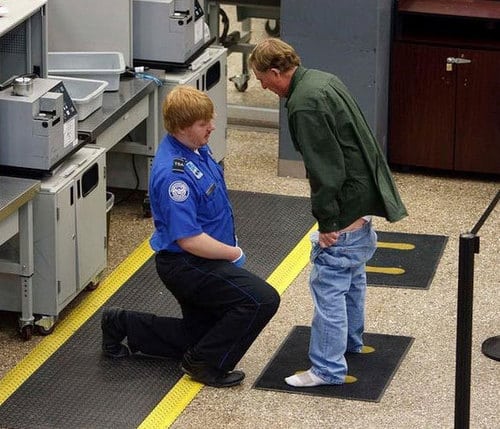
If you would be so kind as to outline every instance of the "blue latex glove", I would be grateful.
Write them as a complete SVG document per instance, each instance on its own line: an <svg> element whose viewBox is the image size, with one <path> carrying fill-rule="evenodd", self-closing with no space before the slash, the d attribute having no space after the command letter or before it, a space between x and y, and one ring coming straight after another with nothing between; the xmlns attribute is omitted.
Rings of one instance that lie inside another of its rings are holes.
<svg viewBox="0 0 500 429"><path fill-rule="evenodd" d="M236 265L238 267L243 267L246 261L246 256L242 249L240 248L239 247L240 252L240 256L236 259L231 262Z"/></svg>

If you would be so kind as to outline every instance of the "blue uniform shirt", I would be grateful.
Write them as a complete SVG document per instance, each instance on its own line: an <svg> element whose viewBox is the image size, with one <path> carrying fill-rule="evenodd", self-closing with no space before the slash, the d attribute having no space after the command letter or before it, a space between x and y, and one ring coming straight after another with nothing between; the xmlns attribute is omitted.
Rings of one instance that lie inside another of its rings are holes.
<svg viewBox="0 0 500 429"><path fill-rule="evenodd" d="M184 251L177 245L177 240L198 235L203 232L224 243L232 246L236 245L234 222L233 214L221 168L213 158L207 145L202 147L196 153L189 149L168 133L161 141L153 162L150 178L149 189L150 204L154 221L155 229L150 241L151 246L155 251L166 250L173 252L180 252Z"/></svg>

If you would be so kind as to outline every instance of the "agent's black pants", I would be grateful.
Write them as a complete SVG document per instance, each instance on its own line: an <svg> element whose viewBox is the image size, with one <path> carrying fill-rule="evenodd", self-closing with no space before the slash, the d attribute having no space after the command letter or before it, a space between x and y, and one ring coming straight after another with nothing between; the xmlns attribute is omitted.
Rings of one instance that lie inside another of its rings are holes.
<svg viewBox="0 0 500 429"><path fill-rule="evenodd" d="M177 358L181 358L189 347L194 358L204 362L213 367L226 371L233 369L278 309L280 297L273 287L257 276L227 261L206 259L183 253L179 254L162 251L156 254L156 267L160 278L179 303L182 310L183 318L161 317L152 314L130 311L126 311L126 327L129 347L147 354Z"/></svg>

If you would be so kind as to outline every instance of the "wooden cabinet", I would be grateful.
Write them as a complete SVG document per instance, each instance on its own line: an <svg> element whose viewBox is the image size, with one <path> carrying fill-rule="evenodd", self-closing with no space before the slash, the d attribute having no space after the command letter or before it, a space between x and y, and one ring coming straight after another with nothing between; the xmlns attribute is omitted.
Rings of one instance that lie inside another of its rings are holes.
<svg viewBox="0 0 500 429"><path fill-rule="evenodd" d="M468 2L470 8L476 3L482 7L474 13L481 16L463 16L465 12L452 4L463 6L463 1L400 1L396 19L396 30L392 50L390 93L390 115L388 157L391 164L461 171L500 174L500 2L491 9L485 7L488 1ZM454 12L463 14L459 16L449 15ZM473 14L469 8L466 13Z"/></svg>

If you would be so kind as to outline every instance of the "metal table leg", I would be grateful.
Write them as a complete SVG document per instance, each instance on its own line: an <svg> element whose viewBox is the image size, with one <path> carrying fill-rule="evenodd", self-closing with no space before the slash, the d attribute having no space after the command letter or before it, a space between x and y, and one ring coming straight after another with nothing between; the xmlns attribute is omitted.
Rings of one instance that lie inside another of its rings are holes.
<svg viewBox="0 0 500 429"><path fill-rule="evenodd" d="M21 285L21 315L19 321L19 325L22 337L25 339L30 339L32 335L34 326L32 288L32 278L34 271L33 227L33 208L32 201L29 201L19 209L19 258Z"/></svg>

